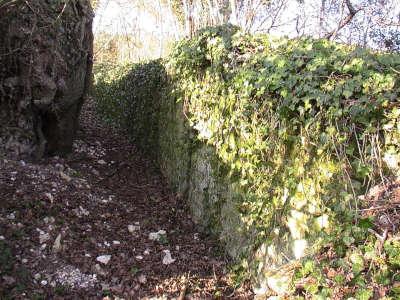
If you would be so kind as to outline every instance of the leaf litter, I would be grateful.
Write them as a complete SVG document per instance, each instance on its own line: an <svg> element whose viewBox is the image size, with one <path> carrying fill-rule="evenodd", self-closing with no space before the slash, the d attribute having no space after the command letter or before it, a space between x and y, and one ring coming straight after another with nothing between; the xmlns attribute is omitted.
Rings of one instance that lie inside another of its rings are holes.
<svg viewBox="0 0 400 300"><path fill-rule="evenodd" d="M7 157L0 158L0 240L1 260L8 262L0 267L0 298L7 296L16 299L25 299L33 296L38 297L64 299L79 298L110 299L171 299L180 297L183 292L185 299L211 299L228 297L232 299L253 299L249 285L236 288L227 273L227 260L218 255L218 242L211 237L200 233L191 218L184 201L168 189L166 182L152 162L130 143L124 134L101 124L94 112L92 99L85 104L82 117L82 128L74 145L73 153L65 157L51 157L40 161L18 160Z"/></svg>

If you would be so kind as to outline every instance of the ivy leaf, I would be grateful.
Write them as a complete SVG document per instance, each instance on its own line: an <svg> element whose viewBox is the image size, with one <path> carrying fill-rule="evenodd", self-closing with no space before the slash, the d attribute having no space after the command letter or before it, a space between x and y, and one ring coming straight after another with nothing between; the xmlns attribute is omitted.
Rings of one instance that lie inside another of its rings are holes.
<svg viewBox="0 0 400 300"><path fill-rule="evenodd" d="M355 241L355 239L354 238L349 236L346 236L342 238L343 243L348 247L352 245Z"/></svg>
<svg viewBox="0 0 400 300"><path fill-rule="evenodd" d="M363 218L359 220L358 226L364 229L368 229L373 227L374 226L372 218Z"/></svg>
<svg viewBox="0 0 400 300"><path fill-rule="evenodd" d="M353 91L348 89L346 89L343 91L343 95L344 95L346 99L348 99L353 95Z"/></svg>

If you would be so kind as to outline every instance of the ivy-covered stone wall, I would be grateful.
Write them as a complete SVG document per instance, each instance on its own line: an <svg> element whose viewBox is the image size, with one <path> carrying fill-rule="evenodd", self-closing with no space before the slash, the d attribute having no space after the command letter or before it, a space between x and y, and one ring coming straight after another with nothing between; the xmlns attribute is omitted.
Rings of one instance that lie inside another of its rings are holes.
<svg viewBox="0 0 400 300"><path fill-rule="evenodd" d="M140 146L152 154L172 186L186 198L191 207L194 219L203 227L219 237L226 250L236 262L236 273L251 277L257 294L319 293L323 296L331 295L339 283L333 285L322 276L326 267L351 270L353 278L361 274L372 287L380 277L388 278L388 286L396 277L396 263L390 263L390 254L380 252L384 267L371 258L365 259L368 243L374 246L378 239L370 234L374 226L373 219L362 214L362 208L368 205L368 191L383 182L394 182L399 174L400 109L399 105L400 83L399 77L400 59L398 55L372 52L323 40L301 39L277 39L264 35L245 35L232 25L202 30L192 39L181 41L167 60L136 65L131 68L109 70L96 73L97 97L100 110L114 124L127 127ZM321 252L328 247L335 254L319 265L306 258ZM370 295L369 285L349 281L356 287L348 294ZM298 281L310 277L314 278L302 285L299 292ZM390 249L397 249L394 240L387 240ZM336 258L342 265L330 265ZM374 272L367 271L368 261Z"/></svg>

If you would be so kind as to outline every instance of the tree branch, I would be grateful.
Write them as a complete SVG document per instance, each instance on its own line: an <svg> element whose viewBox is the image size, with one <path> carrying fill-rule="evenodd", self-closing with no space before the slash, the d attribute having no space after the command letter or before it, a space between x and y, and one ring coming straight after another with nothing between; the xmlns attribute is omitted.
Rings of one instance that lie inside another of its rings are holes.
<svg viewBox="0 0 400 300"><path fill-rule="evenodd" d="M349 14L344 18L340 21L338 27L334 30L328 33L324 36L327 39L333 39L340 30L350 23L355 16L360 10L361 12L361 8L355 9L350 0L344 0L345 3L349 11Z"/></svg>

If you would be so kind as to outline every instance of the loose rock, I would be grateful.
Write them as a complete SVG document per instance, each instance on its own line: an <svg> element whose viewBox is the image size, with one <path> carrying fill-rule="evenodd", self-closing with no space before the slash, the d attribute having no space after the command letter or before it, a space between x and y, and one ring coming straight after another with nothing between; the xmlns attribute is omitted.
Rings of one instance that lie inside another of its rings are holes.
<svg viewBox="0 0 400 300"><path fill-rule="evenodd" d="M41 244L42 244L46 242L50 239L50 235L47 233L45 233L41 232L39 236L40 245Z"/></svg>
<svg viewBox="0 0 400 300"><path fill-rule="evenodd" d="M111 258L111 255L101 255L103 256L99 256L95 259L99 262L106 265L108 264Z"/></svg>
<svg viewBox="0 0 400 300"><path fill-rule="evenodd" d="M53 252L57 253L61 251L62 246L61 245L61 234L59 234L56 239L53 245Z"/></svg>
<svg viewBox="0 0 400 300"><path fill-rule="evenodd" d="M136 231L140 230L140 226L130 225L128 225L128 230L131 234L132 233Z"/></svg>
<svg viewBox="0 0 400 300"><path fill-rule="evenodd" d="M10 286L14 284L15 284L16 280L12 277L10 276L6 276L6 275L2 277L6 285Z"/></svg>
<svg viewBox="0 0 400 300"><path fill-rule="evenodd" d="M147 279L145 275L141 274L143 275L141 275L138 277L138 281L142 284L146 284L147 283Z"/></svg>
<svg viewBox="0 0 400 300"><path fill-rule="evenodd" d="M164 256L162 262L164 265L168 265L173 263L177 260L175 259L173 259L169 250L164 250L163 253L164 251Z"/></svg>
<svg viewBox="0 0 400 300"><path fill-rule="evenodd" d="M149 239L155 241L159 241L162 237L166 235L166 231L164 230L160 230L157 232L153 232L149 234Z"/></svg>

